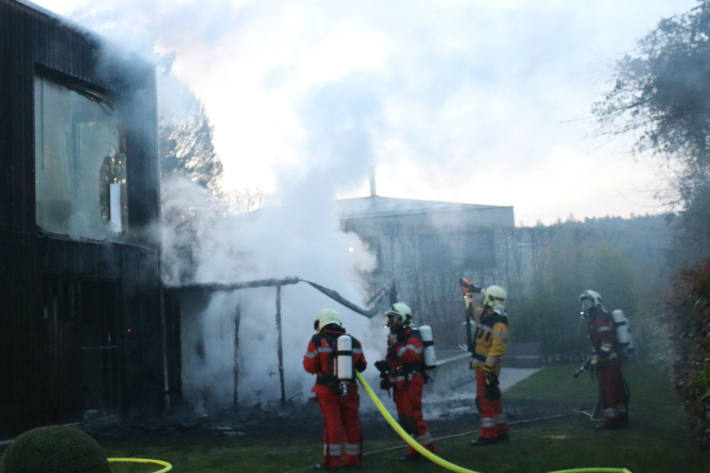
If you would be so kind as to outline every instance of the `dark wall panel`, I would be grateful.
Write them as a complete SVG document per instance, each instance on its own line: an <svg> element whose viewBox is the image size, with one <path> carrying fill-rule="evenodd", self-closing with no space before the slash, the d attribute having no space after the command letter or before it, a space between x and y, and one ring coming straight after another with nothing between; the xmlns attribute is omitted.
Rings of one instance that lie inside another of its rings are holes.
<svg viewBox="0 0 710 473"><path fill-rule="evenodd" d="M0 0L0 161L4 169L0 176L0 305L0 372L6 382L0 390L0 440L37 425L79 419L85 408L100 404L123 411L137 409L149 411L161 406L163 382L159 258L160 244L151 236L143 236L139 228L159 218L159 202L155 81L152 67L136 57L124 56L118 58L105 55L97 37L15 1ZM63 236L43 234L35 225L34 152L34 75L38 73L68 85L84 87L107 95L118 107L126 124L129 189L129 223L134 235L122 242L75 240ZM101 372L110 369L110 377Z"/></svg>
<svg viewBox="0 0 710 473"><path fill-rule="evenodd" d="M8 171L10 164L10 150L11 118L10 113L6 113L10 108L10 95L0 93L0 163L3 171L0 175L0 228L8 224L10 219L10 209L11 189L10 185L11 175ZM9 90L10 84L10 55L11 51L9 35L0 33L0 91ZM9 15L0 11L0 32L9 31Z"/></svg>
<svg viewBox="0 0 710 473"><path fill-rule="evenodd" d="M84 406L83 387L88 381L76 378L87 355L91 355L81 337L81 331L87 329L76 319L88 310L98 313L114 314L116 333L112 338L117 345L116 358L112 365L117 371L108 385L117 391L107 396L118 410L135 409L155 413L162 403L162 344L159 296L158 254L154 250L128 246L90 244L46 237L31 241L20 238L10 238L6 232L0 239L0 257L5 271L0 278L0 301L7 310L2 313L4 330L0 331L0 369L9 381L0 392L0 440L37 425L81 419ZM45 271L33 271L39 267ZM98 290L102 299L97 299Z"/></svg>

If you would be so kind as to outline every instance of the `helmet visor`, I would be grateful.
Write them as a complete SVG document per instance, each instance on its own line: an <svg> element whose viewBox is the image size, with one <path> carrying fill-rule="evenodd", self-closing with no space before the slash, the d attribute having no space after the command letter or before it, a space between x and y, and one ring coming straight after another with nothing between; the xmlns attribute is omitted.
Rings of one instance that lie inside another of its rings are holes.
<svg viewBox="0 0 710 473"><path fill-rule="evenodd" d="M587 298L581 300L581 309L584 311L591 309L594 305L594 303L591 299Z"/></svg>

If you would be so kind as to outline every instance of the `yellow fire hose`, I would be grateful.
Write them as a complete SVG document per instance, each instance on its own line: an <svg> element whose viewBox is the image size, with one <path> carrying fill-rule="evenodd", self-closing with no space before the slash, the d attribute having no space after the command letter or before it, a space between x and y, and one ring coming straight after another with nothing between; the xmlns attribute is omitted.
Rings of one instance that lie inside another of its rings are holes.
<svg viewBox="0 0 710 473"><path fill-rule="evenodd" d="M568 469L551 472L549 473L631 473L631 471L625 468L601 467L597 467L595 468L582 468Z"/></svg>
<svg viewBox="0 0 710 473"><path fill-rule="evenodd" d="M408 444L421 454L438 465L450 471L457 473L479 473L462 467L461 467L445 460L428 450L420 444L405 431L394 419L379 399L372 389L359 372L355 370L355 375L387 422L400 436Z"/></svg>
<svg viewBox="0 0 710 473"><path fill-rule="evenodd" d="M390 426L397 432L404 441L418 452L430 460L443 468L456 473L479 473L479 472L461 467L445 460L430 451L420 444L406 432L390 414L369 385L358 371L355 371L356 378L361 384L371 399ZM631 473L627 468L605 468L581 468L556 471L551 473Z"/></svg>
<svg viewBox="0 0 710 473"><path fill-rule="evenodd" d="M160 460L153 459L135 458L129 458L111 457L106 459L110 463L151 463L159 465L165 467L154 472L152 473L164 473L172 470L172 466L170 463Z"/></svg>

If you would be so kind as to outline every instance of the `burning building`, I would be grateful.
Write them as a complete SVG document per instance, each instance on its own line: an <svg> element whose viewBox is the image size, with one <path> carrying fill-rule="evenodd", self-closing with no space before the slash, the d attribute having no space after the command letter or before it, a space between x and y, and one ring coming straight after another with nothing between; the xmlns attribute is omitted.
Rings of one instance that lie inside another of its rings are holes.
<svg viewBox="0 0 710 473"><path fill-rule="evenodd" d="M77 421L86 416L159 408L164 404L167 385L166 322L161 316L160 247L159 236L150 230L159 215L155 76L153 67L142 59L109 46L93 34L24 1L0 0L0 153L4 167L0 189L0 279L0 298L2 305L0 340L0 370L3 374L3 387L0 391L0 438L6 438L36 425Z"/></svg>

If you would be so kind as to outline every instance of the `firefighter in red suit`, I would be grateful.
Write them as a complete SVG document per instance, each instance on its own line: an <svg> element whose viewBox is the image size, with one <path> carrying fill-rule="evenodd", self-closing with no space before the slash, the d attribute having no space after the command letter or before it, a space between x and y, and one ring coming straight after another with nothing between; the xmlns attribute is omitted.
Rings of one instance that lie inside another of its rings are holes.
<svg viewBox="0 0 710 473"><path fill-rule="evenodd" d="M318 470L327 470L340 468L343 458L346 466L360 467L362 460L362 433L359 414L359 397L356 383L352 382L344 392L334 373L335 357L338 337L346 333L336 311L326 308L318 314L314 323L314 328L317 332L310 341L302 364L307 372L317 375L316 383L312 390L315 394L321 409L324 422L323 437L323 454L321 463L313 467ZM352 342L352 358L353 370L365 371L366 363L361 344L356 338L351 336ZM343 445L341 431L344 431L345 442Z"/></svg>
<svg viewBox="0 0 710 473"><path fill-rule="evenodd" d="M404 303L398 302L391 306L385 314L390 332L388 336L388 349L386 359L388 368L400 425L408 433L418 442L432 452L436 451L432 436L423 418L422 407L422 397L423 387L426 381L423 352L424 346L419 331L412 328L412 315L410 307ZM401 458L404 461L415 461L425 458L409 445L407 455Z"/></svg>
<svg viewBox="0 0 710 473"><path fill-rule="evenodd" d="M591 367L596 370L599 383L600 405L605 427L612 429L626 426L628 422L628 399L626 386L621 373L622 361L617 341L616 330L612 316L605 310L601 296L597 291L586 290L579 296L582 317L588 321L588 334L593 349L590 361Z"/></svg>
<svg viewBox="0 0 710 473"><path fill-rule="evenodd" d="M471 442L471 446L484 446L508 441L508 427L502 405L501 394L498 378L501 370L501 359L507 349L508 333L508 318L505 308L507 293L503 288L497 285L491 285L480 291L480 307L475 305L473 293L466 293L464 297L468 313L472 317L476 330L470 349L472 353L471 369L476 371L476 402L481 418L481 427L480 436Z"/></svg>

